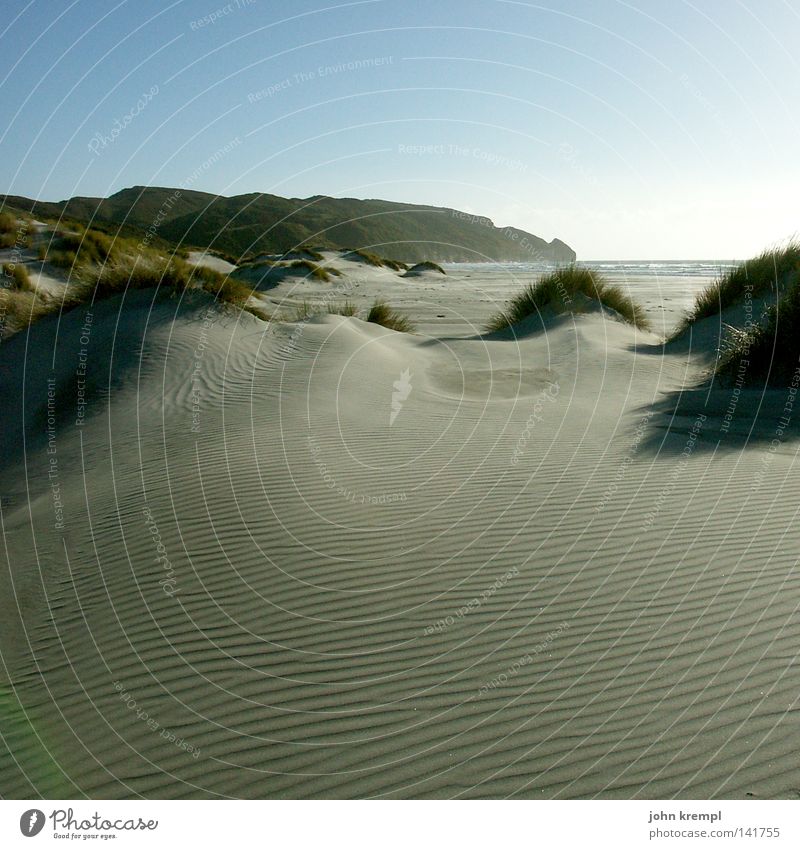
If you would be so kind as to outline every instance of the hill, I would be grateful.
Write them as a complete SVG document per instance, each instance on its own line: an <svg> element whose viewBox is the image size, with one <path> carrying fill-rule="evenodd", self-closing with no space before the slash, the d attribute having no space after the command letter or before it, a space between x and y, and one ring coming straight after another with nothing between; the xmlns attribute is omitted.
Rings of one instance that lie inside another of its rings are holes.
<svg viewBox="0 0 800 849"><path fill-rule="evenodd" d="M238 256L264 252L282 252L306 243L329 247L365 248L402 261L536 261L561 263L575 261L575 252L561 240L547 241L517 228L496 228L490 219L453 209L385 201L317 196L301 199L258 193L226 197L190 190L140 186L123 190L107 198L76 197L58 202L35 201L19 196L6 196L3 203L41 217L66 217L80 221L124 226L127 233L136 232L186 246L211 248Z"/></svg>

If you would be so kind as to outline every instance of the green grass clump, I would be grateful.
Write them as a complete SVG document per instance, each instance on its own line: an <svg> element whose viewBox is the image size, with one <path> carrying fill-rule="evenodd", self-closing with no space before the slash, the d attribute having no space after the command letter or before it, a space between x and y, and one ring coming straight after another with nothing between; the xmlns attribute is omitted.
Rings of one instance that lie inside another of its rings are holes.
<svg viewBox="0 0 800 849"><path fill-rule="evenodd" d="M373 304L367 316L367 321L379 324L387 328L400 332L412 332L416 329L408 317L392 308L384 301L378 299Z"/></svg>
<svg viewBox="0 0 800 849"><path fill-rule="evenodd" d="M720 353L715 374L720 378L741 379L745 385L755 383L787 387L794 379L795 371L800 365L800 273L797 273L793 281L778 302L767 310L765 320L752 326L749 330L732 329Z"/></svg>
<svg viewBox="0 0 800 849"><path fill-rule="evenodd" d="M587 297L616 312L626 321L640 329L647 329L649 325L643 308L619 287L608 283L598 272L572 265L560 268L543 276L537 283L528 285L512 299L506 309L491 317L486 328L488 332L501 331L518 323L549 306L558 312L577 312L582 310L582 303Z"/></svg>
<svg viewBox="0 0 800 849"><path fill-rule="evenodd" d="M750 295L755 298L762 298L771 295L780 298L800 272L800 242L793 241L783 248L766 250L756 257L746 261L739 266L724 273L708 287L699 293L691 310L679 328L680 333L692 323L717 314L742 301L750 287Z"/></svg>
<svg viewBox="0 0 800 849"><path fill-rule="evenodd" d="M7 284L10 288L18 290L34 291L35 287L30 279L29 273L26 266L19 263L5 263L2 268L3 275L8 282Z"/></svg>

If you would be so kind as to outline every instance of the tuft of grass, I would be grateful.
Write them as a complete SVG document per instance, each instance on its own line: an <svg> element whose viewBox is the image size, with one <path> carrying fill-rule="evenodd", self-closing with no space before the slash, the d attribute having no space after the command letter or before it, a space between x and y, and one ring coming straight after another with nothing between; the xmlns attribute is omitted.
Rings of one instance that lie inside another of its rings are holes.
<svg viewBox="0 0 800 849"><path fill-rule="evenodd" d="M352 301L346 301L340 305L329 306L328 311L330 314L348 317L353 317L358 315L358 308Z"/></svg>
<svg viewBox="0 0 800 849"><path fill-rule="evenodd" d="M592 270L571 265L559 268L545 275L536 284L529 284L511 300L505 310L491 317L485 329L489 332L497 332L512 326L550 306L558 312L577 312L581 307L574 302L589 298L618 313L624 320L640 329L647 329L649 324L643 308L619 287L608 283L603 276Z"/></svg>
<svg viewBox="0 0 800 849"><path fill-rule="evenodd" d="M692 323L720 313L743 300L749 287L750 295L755 298L762 298L771 294L778 300L800 273L800 242L793 241L784 247L765 250L758 256L744 262L739 266L724 273L697 296L694 305L679 327L675 335L679 335Z"/></svg>
<svg viewBox="0 0 800 849"><path fill-rule="evenodd" d="M361 249L345 249L344 259L348 259L358 261L362 261L374 267L387 267L396 271L406 270L408 267L407 263L381 257L373 252Z"/></svg>
<svg viewBox="0 0 800 849"><path fill-rule="evenodd" d="M294 260L290 263L289 268L304 271L306 272L306 277L311 277L315 279L327 282L330 281L332 272L338 276L339 272L334 269L326 269L307 259Z"/></svg>
<svg viewBox="0 0 800 849"><path fill-rule="evenodd" d="M6 317L2 325L2 338L21 330L58 307L54 302L44 300L34 291L15 289L0 288L0 312Z"/></svg>
<svg viewBox="0 0 800 849"><path fill-rule="evenodd" d="M103 233L93 230L88 230L80 233L63 233L46 247L44 258L54 266L74 270L77 265L103 264L112 259L115 252L115 240Z"/></svg>
<svg viewBox="0 0 800 849"><path fill-rule="evenodd" d="M350 317L357 316L359 310L355 304L347 300L342 304L316 303L303 300L302 303L295 305L293 314L289 320L294 321L303 321L315 315L322 315L326 314Z"/></svg>
<svg viewBox="0 0 800 849"><path fill-rule="evenodd" d="M739 328L730 328L726 341L720 351L716 369L716 377L739 381L744 385L756 383L783 387L796 386L798 382L796 370L800 367L800 273L778 302L767 310L765 322L755 324L747 330Z"/></svg>
<svg viewBox="0 0 800 849"><path fill-rule="evenodd" d="M15 217L3 211L0 215L0 248L10 248L15 246L17 239L17 223Z"/></svg>
<svg viewBox="0 0 800 849"><path fill-rule="evenodd" d="M219 301L230 305L266 321L270 320L270 316L263 307L251 300L254 292L252 287L232 277L205 268L199 277L201 288L215 297Z"/></svg>
<svg viewBox="0 0 800 849"><path fill-rule="evenodd" d="M405 315L397 311L391 307L384 301L378 299L373 304L367 316L367 321L379 324L387 328L400 332L412 332L416 329L410 319Z"/></svg>
<svg viewBox="0 0 800 849"><path fill-rule="evenodd" d="M320 262L324 260L324 255L314 248L306 245L302 245L287 253L287 258L292 257L296 257L302 259L308 259L316 262Z"/></svg>
<svg viewBox="0 0 800 849"><path fill-rule="evenodd" d="M30 278L27 267L20 263L5 263L2 268L3 274L8 281L9 287L16 290L34 291L35 287Z"/></svg>

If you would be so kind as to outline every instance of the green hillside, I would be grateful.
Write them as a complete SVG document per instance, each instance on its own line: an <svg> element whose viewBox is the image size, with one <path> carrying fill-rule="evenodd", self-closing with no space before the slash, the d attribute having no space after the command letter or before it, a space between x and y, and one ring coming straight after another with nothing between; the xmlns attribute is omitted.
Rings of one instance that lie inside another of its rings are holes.
<svg viewBox="0 0 800 849"><path fill-rule="evenodd" d="M4 204L44 217L66 217L86 223L124 225L126 232L151 233L152 237L187 246L213 248L237 256L265 252L283 252L301 244L368 249L385 256L409 262L428 261L537 261L561 263L575 261L575 252L557 238L550 242L515 228L496 228L489 219L450 209L385 201L317 196L305 199L289 199L262 193L225 197L188 190L152 187L132 187L104 199L80 197L56 203L36 201L17 196L6 196Z"/></svg>

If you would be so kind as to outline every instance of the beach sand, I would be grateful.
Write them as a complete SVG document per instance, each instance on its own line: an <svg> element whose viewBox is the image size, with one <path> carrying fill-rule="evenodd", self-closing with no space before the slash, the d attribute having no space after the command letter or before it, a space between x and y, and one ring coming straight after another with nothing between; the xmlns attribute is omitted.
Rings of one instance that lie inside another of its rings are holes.
<svg viewBox="0 0 800 849"><path fill-rule="evenodd" d="M0 675L0 794L4 797L97 798L264 797L799 798L800 776L793 744L798 732L798 493L793 442L773 439L776 421L723 423L733 391L694 389L713 362L713 345L663 347L657 334L640 332L601 312L534 319L517 336L480 336L480 328L503 298L464 273L403 278L392 271L339 261L344 276L328 283L287 280L261 293L276 314L303 301L368 304L379 294L410 313L419 327L413 336L334 314L269 324L196 297L190 303L141 291L48 319L2 343L3 444Z"/></svg>

